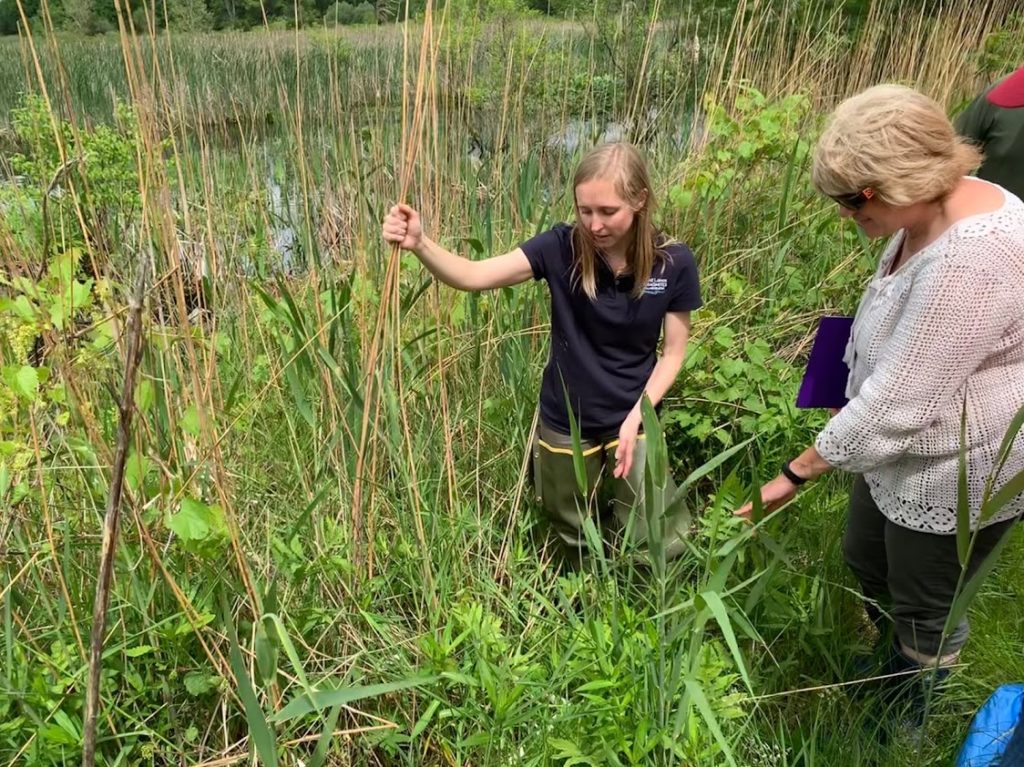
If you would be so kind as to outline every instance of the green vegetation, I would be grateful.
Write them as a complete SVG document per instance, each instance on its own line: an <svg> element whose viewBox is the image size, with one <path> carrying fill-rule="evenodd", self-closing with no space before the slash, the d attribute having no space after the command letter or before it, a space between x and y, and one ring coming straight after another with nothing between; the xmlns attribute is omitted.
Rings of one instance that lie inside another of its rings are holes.
<svg viewBox="0 0 1024 767"><path fill-rule="evenodd" d="M1007 9L966 3L940 12L874 4L855 34L829 4L742 8L714 29L636 6L582 23L466 13L372 30L196 34L109 35L87 40L50 31L0 44L0 765L60 765L80 759L90 620L117 432L127 299L143 261L151 265L123 513L105 642L98 752L102 765L294 764L423 765L948 765L975 709L997 683L1024 678L1020 531L977 600L965 663L918 738L879 739L877 698L851 698L842 684L873 640L839 553L845 483L841 476L816 485L754 534L730 515L754 482L811 439L825 416L791 407L816 316L852 310L877 252L809 188L808 155L823 116L837 98L883 78L916 83L952 107L1024 54L1001 32ZM663 412L665 451L653 446L655 473L668 466L685 484L695 523L688 554L666 568L638 571L612 552L588 572L559 575L534 543L534 519L522 469L546 344L546 297L542 285L471 296L435 286L413 258L388 252L378 237L381 212L399 196L414 202L446 243L478 257L501 252L572 211L566 182L577 152L609 132L641 142L657 179L663 228L691 244L702 267L707 308L698 313L688 363Z"/></svg>

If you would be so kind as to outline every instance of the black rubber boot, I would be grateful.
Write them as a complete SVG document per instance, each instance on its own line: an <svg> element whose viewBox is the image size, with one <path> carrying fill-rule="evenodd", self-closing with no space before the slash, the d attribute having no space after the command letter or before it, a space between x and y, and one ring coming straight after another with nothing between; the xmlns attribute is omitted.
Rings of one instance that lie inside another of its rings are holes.
<svg viewBox="0 0 1024 767"><path fill-rule="evenodd" d="M880 675L886 677L882 682L882 697L890 714L890 718L901 721L903 725L916 728L922 726L924 722L926 707L933 707L950 671L949 667L922 666L919 662L907 657L901 650L896 639L890 643L890 650Z"/></svg>

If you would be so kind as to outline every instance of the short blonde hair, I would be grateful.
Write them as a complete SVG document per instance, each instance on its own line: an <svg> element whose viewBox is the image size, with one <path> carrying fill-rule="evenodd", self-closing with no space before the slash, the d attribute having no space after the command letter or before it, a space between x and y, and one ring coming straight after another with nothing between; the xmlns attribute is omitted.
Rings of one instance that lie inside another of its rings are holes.
<svg viewBox="0 0 1024 767"><path fill-rule="evenodd" d="M910 88L897 85L880 85L868 89L842 102L832 115L816 147L812 172L813 183L821 193L832 196L856 193L871 187L882 201L897 207L944 198L952 191L960 179L980 164L983 156L975 147L957 135L943 109L932 99Z"/></svg>

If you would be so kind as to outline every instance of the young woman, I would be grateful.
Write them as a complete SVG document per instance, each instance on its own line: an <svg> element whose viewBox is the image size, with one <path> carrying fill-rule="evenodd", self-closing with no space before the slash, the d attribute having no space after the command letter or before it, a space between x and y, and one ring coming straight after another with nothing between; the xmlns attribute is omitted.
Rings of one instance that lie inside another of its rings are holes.
<svg viewBox="0 0 1024 767"><path fill-rule="evenodd" d="M690 330L690 312L701 306L697 267L690 249L658 232L652 222L653 196L646 166L635 148L623 142L598 146L583 158L573 180L577 223L558 225L505 254L475 262L451 253L426 236L418 212L406 205L395 205L383 220L384 239L416 254L435 277L459 290L478 291L514 285L532 278L548 282L551 298L551 353L543 375L540 398L540 420L533 447L533 474L538 498L557 535L573 557L585 550L582 521L594 504L603 527L620 533L630 528L632 541L642 545L648 537L641 506L645 449L640 404L644 392L656 406L673 383L683 363ZM573 468L567 396L580 429L590 488L586 498L580 495ZM665 544L669 557L682 549L683 520L668 520ZM664 343L660 359L656 350L664 327Z"/></svg>

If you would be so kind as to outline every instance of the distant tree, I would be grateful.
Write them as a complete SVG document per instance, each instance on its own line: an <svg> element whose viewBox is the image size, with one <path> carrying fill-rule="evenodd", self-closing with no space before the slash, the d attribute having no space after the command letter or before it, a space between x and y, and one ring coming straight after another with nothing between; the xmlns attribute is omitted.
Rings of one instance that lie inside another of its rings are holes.
<svg viewBox="0 0 1024 767"><path fill-rule="evenodd" d="M361 24L375 24L377 19L375 7L368 2L363 2L356 6L340 0L330 7L324 15L324 24L330 26Z"/></svg>
<svg viewBox="0 0 1024 767"><path fill-rule="evenodd" d="M403 5L397 0L376 0L375 7L375 12L376 18L379 23L384 23L396 20Z"/></svg>
<svg viewBox="0 0 1024 767"><path fill-rule="evenodd" d="M9 35L17 33L20 20L20 15L15 0L0 0L0 35ZM36 9L34 7L31 12L34 13ZM30 10L26 8L27 13Z"/></svg>
<svg viewBox="0 0 1024 767"><path fill-rule="evenodd" d="M162 29L163 23L162 13L158 10L154 9L151 3L145 3L133 8L131 16L132 25L136 34L144 35L149 33L151 29L151 24L155 24L156 30Z"/></svg>
<svg viewBox="0 0 1024 767"><path fill-rule="evenodd" d="M354 13L354 7L347 2L339 1L330 6L325 13L324 18L324 24L329 27L351 24Z"/></svg>
<svg viewBox="0 0 1024 767"><path fill-rule="evenodd" d="M207 7L204 0L168 0L166 7L167 11L166 25L173 32L183 32L206 31L213 29L214 23L214 17Z"/></svg>
<svg viewBox="0 0 1024 767"><path fill-rule="evenodd" d="M355 24L375 24L377 19L375 6L366 0L355 6Z"/></svg>
<svg viewBox="0 0 1024 767"><path fill-rule="evenodd" d="M94 0L62 0L63 25L67 30L86 35L91 35L96 33L97 18L94 6Z"/></svg>
<svg viewBox="0 0 1024 767"><path fill-rule="evenodd" d="M215 4L212 10L215 17L215 23L218 28L248 29L263 22L260 0L215 0Z"/></svg>
<svg viewBox="0 0 1024 767"><path fill-rule="evenodd" d="M315 0L295 0L295 4L287 6L284 12L287 17L287 26L292 27L297 26L301 28L319 24L324 11L318 7Z"/></svg>

